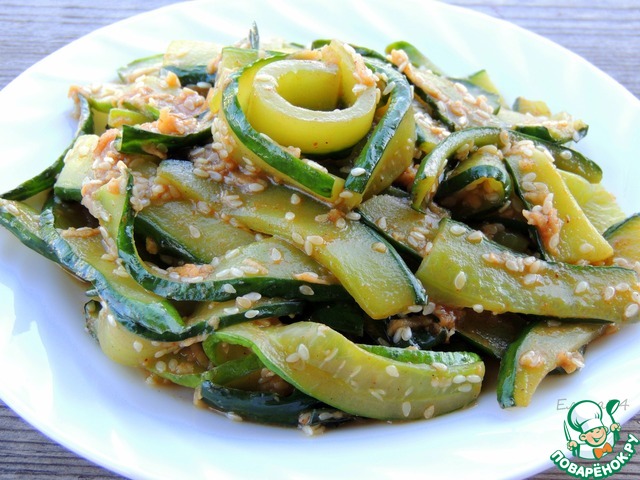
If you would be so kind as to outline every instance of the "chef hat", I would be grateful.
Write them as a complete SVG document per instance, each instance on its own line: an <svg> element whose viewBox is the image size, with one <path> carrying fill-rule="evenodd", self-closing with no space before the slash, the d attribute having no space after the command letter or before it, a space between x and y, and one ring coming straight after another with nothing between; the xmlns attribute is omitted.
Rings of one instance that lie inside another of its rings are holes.
<svg viewBox="0 0 640 480"><path fill-rule="evenodd" d="M598 404L590 400L584 400L572 406L568 413L568 420L570 425L574 430L586 433L595 428L604 427L602 420L602 409Z"/></svg>

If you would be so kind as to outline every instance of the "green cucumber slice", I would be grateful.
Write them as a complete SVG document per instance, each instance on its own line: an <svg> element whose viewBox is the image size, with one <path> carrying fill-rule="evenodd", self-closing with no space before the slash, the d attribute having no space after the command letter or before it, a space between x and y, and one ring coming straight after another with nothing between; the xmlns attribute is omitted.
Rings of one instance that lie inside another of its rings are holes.
<svg viewBox="0 0 640 480"><path fill-rule="evenodd" d="M474 353L440 352L358 346L325 325L308 322L299 322L290 325L264 328L245 323L224 329L215 334L220 340L245 346L258 355L265 365L301 391L327 404L354 415L387 420L428 418L464 407L477 398L484 373L484 365Z"/></svg>

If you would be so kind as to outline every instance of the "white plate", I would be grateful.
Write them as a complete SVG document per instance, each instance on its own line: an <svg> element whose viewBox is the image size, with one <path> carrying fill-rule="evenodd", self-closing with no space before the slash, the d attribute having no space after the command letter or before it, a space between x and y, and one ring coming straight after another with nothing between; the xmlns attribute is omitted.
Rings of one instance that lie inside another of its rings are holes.
<svg viewBox="0 0 640 480"><path fill-rule="evenodd" d="M127 476L138 478L282 478L315 479L411 477L419 472L439 478L519 478L550 467L549 455L566 444L562 427L566 412L556 406L587 398L603 401L613 398L626 400L630 407L617 413L616 420L625 421L640 408L640 357L636 353L640 330L637 325L590 348L586 369L577 374L548 379L527 409L503 411L497 405L492 384L488 384L475 407L429 421L342 429L309 439L298 431L229 421L225 418L193 407L187 395L146 386L140 374L109 362L82 327L82 289L61 270L24 247L2 229L0 243L0 395L10 407L50 437L88 459ZM170 39L188 38L233 42L245 34L252 20L256 20L264 37L278 36L301 42L332 37L382 50L389 41L404 39L414 43L450 74L463 75L486 67L509 101L519 95L547 100L553 110L567 110L590 123L590 133L579 148L604 166L606 185L616 192L627 213L640 209L632 180L640 177L634 131L640 123L640 102L616 82L577 56L545 40L507 23L468 10L423 0L319 2L302 6L296 0L248 1L236 0L178 4L129 19L95 32L71 44L32 67L0 93L2 156L0 163L0 192L11 188L49 164L67 144L75 127L67 94L68 85L113 79L116 68L132 59L163 50Z"/></svg>

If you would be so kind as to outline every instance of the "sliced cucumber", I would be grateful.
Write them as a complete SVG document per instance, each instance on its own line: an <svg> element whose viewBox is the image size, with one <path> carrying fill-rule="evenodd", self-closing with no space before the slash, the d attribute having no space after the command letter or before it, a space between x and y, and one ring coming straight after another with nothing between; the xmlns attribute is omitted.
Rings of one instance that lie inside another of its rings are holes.
<svg viewBox="0 0 640 480"><path fill-rule="evenodd" d="M497 391L498 401L501 407L526 406L530 404L534 392L547 374L559 367L563 368L569 373L582 366L582 356L579 352L586 345L602 334L607 326L595 323L563 323L559 325L550 324L545 320L533 323L522 333L518 339L510 345L502 359L498 375L498 384Z"/></svg>
<svg viewBox="0 0 640 480"><path fill-rule="evenodd" d="M485 366L475 354L465 353L438 352L357 346L326 326L310 322L299 322L290 325L261 328L251 324L242 324L224 329L215 334L223 341L240 344L252 349L268 367L301 391L325 403L348 413L377 419L394 420L428 418L455 410L469 404L478 396Z"/></svg>
<svg viewBox="0 0 640 480"><path fill-rule="evenodd" d="M483 310L499 313L510 312L567 318L595 319L612 322L637 321L639 313L629 305L635 304L634 297L640 290L635 272L627 269L615 267L579 266L567 264L547 262L508 250L462 224L448 219L443 219L429 255L424 260L416 274L425 287L431 301L453 307L467 307L482 306ZM622 292L615 288L619 285L626 285Z"/></svg>

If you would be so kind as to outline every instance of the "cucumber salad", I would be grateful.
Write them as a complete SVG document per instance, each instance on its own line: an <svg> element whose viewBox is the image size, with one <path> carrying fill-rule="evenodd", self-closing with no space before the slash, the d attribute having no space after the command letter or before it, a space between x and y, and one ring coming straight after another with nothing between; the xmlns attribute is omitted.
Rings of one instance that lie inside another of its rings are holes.
<svg viewBox="0 0 640 480"><path fill-rule="evenodd" d="M461 79L448 75L411 44L400 40L379 51L334 40L318 40L309 45L260 40L256 26L234 46L187 40L173 40L165 51L120 67L117 82L70 86L78 114L78 130L67 150L40 174L0 196L0 223L26 245L81 279L86 290L85 323L104 354L116 362L143 370L148 382L193 389L195 404L225 414L231 419L297 427L309 435L339 424L368 419L395 421L426 419L472 405L481 391L487 359L493 366L486 375L497 376L497 401L502 408L527 406L547 373L570 374L588 365L587 345L640 319L640 215L627 216L602 184L603 170L574 146L588 133L588 124L566 113L551 112L546 102L520 97L508 103L484 69Z"/></svg>

